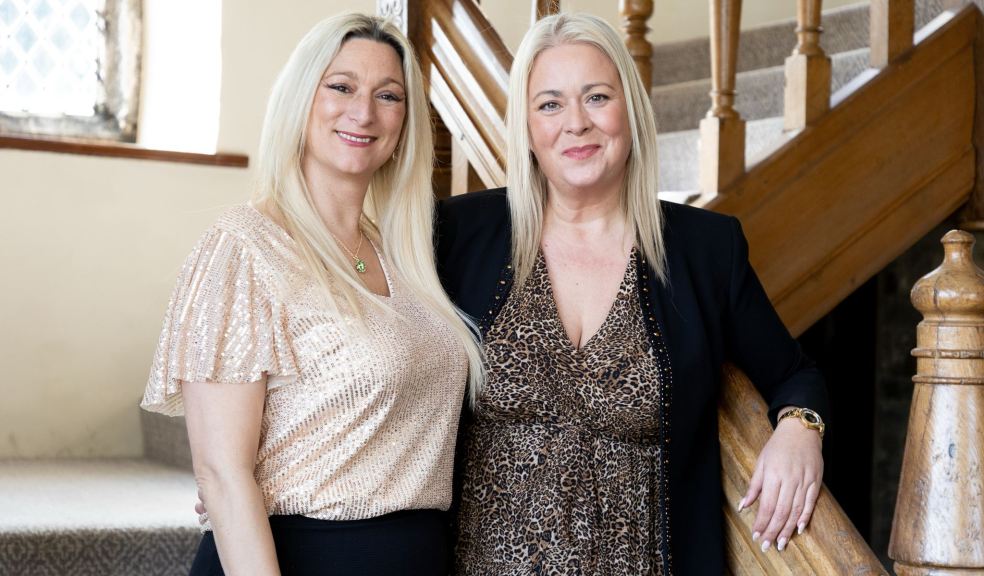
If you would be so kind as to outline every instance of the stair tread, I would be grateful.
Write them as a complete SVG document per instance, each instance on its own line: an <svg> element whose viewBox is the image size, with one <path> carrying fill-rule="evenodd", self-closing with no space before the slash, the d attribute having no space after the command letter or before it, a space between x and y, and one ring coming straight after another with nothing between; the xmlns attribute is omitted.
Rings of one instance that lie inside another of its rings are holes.
<svg viewBox="0 0 984 576"><path fill-rule="evenodd" d="M170 529L198 531L197 517L193 508L198 496L193 473L143 459L52 459L48 460L0 460L0 533L16 533L121 530L133 529L156 530Z"/></svg>

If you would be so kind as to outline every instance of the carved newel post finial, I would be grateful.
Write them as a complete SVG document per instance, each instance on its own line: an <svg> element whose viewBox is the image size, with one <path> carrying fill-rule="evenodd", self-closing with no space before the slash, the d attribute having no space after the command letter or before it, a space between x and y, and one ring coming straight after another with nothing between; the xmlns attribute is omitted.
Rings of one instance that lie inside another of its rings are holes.
<svg viewBox="0 0 984 576"><path fill-rule="evenodd" d="M941 266L918 281L912 289L911 300L924 317L917 328L917 346L912 353L918 360L903 463L889 552L899 576L942 574L953 575L984 575L984 272L974 264L972 253L974 236L962 231L951 231L943 237L945 256Z"/></svg>

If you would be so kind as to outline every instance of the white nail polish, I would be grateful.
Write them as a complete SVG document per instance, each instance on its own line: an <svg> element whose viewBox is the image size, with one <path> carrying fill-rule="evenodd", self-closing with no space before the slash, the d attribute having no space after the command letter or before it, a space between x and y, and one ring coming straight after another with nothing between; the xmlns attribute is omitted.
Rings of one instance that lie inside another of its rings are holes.
<svg viewBox="0 0 984 576"><path fill-rule="evenodd" d="M767 551L770 546L770 542L768 540L764 540L761 546L761 550L763 553Z"/></svg>
<svg viewBox="0 0 984 576"><path fill-rule="evenodd" d="M782 551L784 550L787 543L787 538L783 537L778 540L777 546L777 550L781 552Z"/></svg>
<svg viewBox="0 0 984 576"><path fill-rule="evenodd" d="M744 509L745 505L745 499L743 498L739 503L737 507L737 511L740 512Z"/></svg>
<svg viewBox="0 0 984 576"><path fill-rule="evenodd" d="M804 523L800 523L798 526L797 533L800 535L802 535L805 530L806 527Z"/></svg>
<svg viewBox="0 0 984 576"><path fill-rule="evenodd" d="M760 532L755 531L757 532L753 532L752 536L752 540L755 541L757 541L761 534L760 533Z"/></svg>

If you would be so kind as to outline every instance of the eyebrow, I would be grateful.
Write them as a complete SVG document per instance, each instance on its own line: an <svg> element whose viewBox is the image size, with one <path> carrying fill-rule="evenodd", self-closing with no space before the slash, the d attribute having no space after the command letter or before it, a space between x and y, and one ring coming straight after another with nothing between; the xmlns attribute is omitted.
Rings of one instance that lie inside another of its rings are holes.
<svg viewBox="0 0 984 576"><path fill-rule="evenodd" d="M581 90L581 94L584 94L600 86L606 87L614 91L615 89L613 86L605 82L596 82L594 83L586 84ZM561 91L554 89L539 91L533 98L534 100L544 95L552 97L559 97L562 95Z"/></svg>
<svg viewBox="0 0 984 576"><path fill-rule="evenodd" d="M331 76L337 75L341 75L356 81L360 79L358 77L355 73L347 71L330 71L325 74L322 79L323 80ZM405 88L401 82L391 77L386 77L380 82L379 86L384 86L391 83L396 85L405 90Z"/></svg>

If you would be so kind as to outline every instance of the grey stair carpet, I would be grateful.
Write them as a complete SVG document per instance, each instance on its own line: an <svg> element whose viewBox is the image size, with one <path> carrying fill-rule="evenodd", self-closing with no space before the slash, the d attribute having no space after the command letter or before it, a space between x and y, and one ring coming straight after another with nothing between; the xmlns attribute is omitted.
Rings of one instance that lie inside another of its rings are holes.
<svg viewBox="0 0 984 576"><path fill-rule="evenodd" d="M659 128L663 133L696 128L712 104L709 95L711 84L709 78L652 88L652 100ZM783 115L783 96L785 73L783 65L769 68L749 71L737 75L735 107L744 119L753 120ZM868 67L870 50L864 48L832 55L832 92L836 91Z"/></svg>
<svg viewBox="0 0 984 576"><path fill-rule="evenodd" d="M7 576L167 576L187 575L200 537L195 512L196 486L192 473L140 459L74 460L0 460L0 574Z"/></svg>
<svg viewBox="0 0 984 576"><path fill-rule="evenodd" d="M709 44L708 37L661 44L658 38L652 39L658 44L654 46L652 62L653 86L661 86L707 78L711 76ZM760 27L743 30L740 37L737 71L742 72L782 65L796 45L795 20L788 20ZM852 51L869 46L870 35L868 2L824 11L822 21L821 45L827 54ZM942 11L942 0L916 0L916 29L922 27Z"/></svg>
<svg viewBox="0 0 984 576"><path fill-rule="evenodd" d="M679 193L698 190L699 152L699 131L695 129L662 134L658 137L659 185L661 198L679 202L676 195L666 194L672 192ZM783 119L779 117L750 121L746 123L746 169L750 168L766 157L792 137L793 133L784 133L782 129Z"/></svg>

